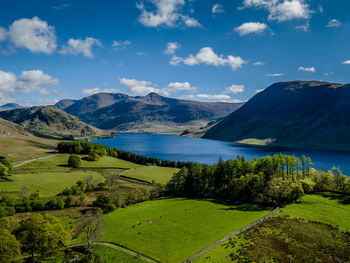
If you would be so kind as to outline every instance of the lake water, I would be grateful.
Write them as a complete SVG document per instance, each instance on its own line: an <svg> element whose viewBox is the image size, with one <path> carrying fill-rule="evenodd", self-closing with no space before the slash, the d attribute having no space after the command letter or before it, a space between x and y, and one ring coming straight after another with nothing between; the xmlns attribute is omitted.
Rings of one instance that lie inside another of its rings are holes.
<svg viewBox="0 0 350 263"><path fill-rule="evenodd" d="M212 164L217 162L220 156L224 159L235 158L239 155L243 155L246 159L250 160L256 157L280 153L289 154L293 154L299 157L303 155L309 156L312 160L314 164L314 168L325 170L330 169L335 166L340 168L344 174L350 175L350 154L334 152L311 150L306 150L286 148L274 148L248 147L235 143L195 138L183 137L172 135L166 135L139 133L138 134L130 133L122 133L116 137L107 139L95 140L93 142L135 153L142 155L166 160L185 161L192 161L201 163Z"/></svg>

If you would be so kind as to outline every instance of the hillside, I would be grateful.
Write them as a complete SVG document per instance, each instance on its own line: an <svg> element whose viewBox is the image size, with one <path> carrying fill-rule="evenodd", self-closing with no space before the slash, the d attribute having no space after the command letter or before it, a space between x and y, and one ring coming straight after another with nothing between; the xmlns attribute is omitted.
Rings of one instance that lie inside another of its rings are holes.
<svg viewBox="0 0 350 263"><path fill-rule="evenodd" d="M350 85L345 85L313 81L295 81L291 82L281 82L272 85L256 95L243 106L210 129L206 133L203 137L213 139L229 141L241 141L249 143L264 143L281 146L297 147L349 151L350 147Z"/></svg>
<svg viewBox="0 0 350 263"><path fill-rule="evenodd" d="M1 106L0 107L0 111L9 110L22 108L22 106L16 103L8 103L6 104L5 104Z"/></svg>
<svg viewBox="0 0 350 263"><path fill-rule="evenodd" d="M174 99L161 96L155 93L151 93L143 97L134 97L122 94L99 93L76 101L70 100L62 100L56 104L57 107L79 118L83 121L102 129L115 129L123 131L150 132L180 133L186 129L197 128L201 127L226 116L241 106L243 103L212 103L193 101Z"/></svg>
<svg viewBox="0 0 350 263"><path fill-rule="evenodd" d="M54 151L57 145L57 141L39 138L28 132L24 128L19 125L5 120L0 118L0 156L4 156L8 158L13 161L17 161L34 158L45 155L48 155L48 152Z"/></svg>
<svg viewBox="0 0 350 263"><path fill-rule="evenodd" d="M68 114L54 106L45 106L41 107L36 107L17 109L0 112L0 117L20 125L26 130L38 135L61 138L67 136L73 136L84 137L91 136L108 135L108 132L100 130L81 121L77 118Z"/></svg>

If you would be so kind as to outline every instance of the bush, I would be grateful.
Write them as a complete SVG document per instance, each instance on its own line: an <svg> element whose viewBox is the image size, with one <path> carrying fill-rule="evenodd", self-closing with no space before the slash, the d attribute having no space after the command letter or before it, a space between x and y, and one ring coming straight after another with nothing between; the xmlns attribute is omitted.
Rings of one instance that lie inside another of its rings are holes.
<svg viewBox="0 0 350 263"><path fill-rule="evenodd" d="M81 164L81 160L79 156L75 155L70 155L68 159L68 166L71 167L76 168L80 166Z"/></svg>
<svg viewBox="0 0 350 263"><path fill-rule="evenodd" d="M95 152L93 152L89 154L87 158L89 162L90 161L96 161L100 160L100 155L99 155Z"/></svg>
<svg viewBox="0 0 350 263"><path fill-rule="evenodd" d="M98 208L102 209L103 213L106 213L114 211L116 208L116 206L112 203L111 202L110 198L103 195L99 195L96 200L93 202L93 206Z"/></svg>
<svg viewBox="0 0 350 263"><path fill-rule="evenodd" d="M13 165L11 161L3 157L0 157L0 163L7 167L7 175L9 176L13 174Z"/></svg>

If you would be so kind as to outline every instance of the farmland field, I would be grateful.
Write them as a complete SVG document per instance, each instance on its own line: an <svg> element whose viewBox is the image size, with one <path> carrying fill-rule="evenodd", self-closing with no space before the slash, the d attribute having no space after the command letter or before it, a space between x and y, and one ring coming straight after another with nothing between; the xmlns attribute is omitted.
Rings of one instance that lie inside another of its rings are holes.
<svg viewBox="0 0 350 263"><path fill-rule="evenodd" d="M164 185L173 177L174 173L178 172L179 170L180 169L165 167L150 166L148 167L144 167L133 169L124 173L123 175L133 178L139 179L150 182L155 181L153 182L158 183Z"/></svg>
<svg viewBox="0 0 350 263"><path fill-rule="evenodd" d="M128 207L124 209L120 209L110 214L106 215L106 228L100 241L104 241L121 245L163 262L181 262L207 246L228 234L266 215L270 211L254 206L231 206L214 202L210 200L197 200L189 199L176 198L172 199L163 199L144 202Z"/></svg>

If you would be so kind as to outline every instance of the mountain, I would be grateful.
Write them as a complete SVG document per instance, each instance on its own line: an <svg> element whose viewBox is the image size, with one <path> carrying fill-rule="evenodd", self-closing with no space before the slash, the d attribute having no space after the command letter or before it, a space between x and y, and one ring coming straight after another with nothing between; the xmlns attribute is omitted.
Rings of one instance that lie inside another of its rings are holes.
<svg viewBox="0 0 350 263"><path fill-rule="evenodd" d="M0 111L9 110L23 108L22 106L16 103L8 103L6 104L5 104L1 106L0 107Z"/></svg>
<svg viewBox="0 0 350 263"><path fill-rule="evenodd" d="M350 151L350 85L344 85L324 82L312 81L294 81L290 82L281 82L272 85L256 95L246 103L239 109L228 116L216 125L207 131L203 137L213 139L229 141L240 141L244 143L261 144L270 144L279 146L283 146L332 150Z"/></svg>
<svg viewBox="0 0 350 263"><path fill-rule="evenodd" d="M109 135L109 133L89 125L81 121L76 117L70 115L54 106L44 106L40 107L36 107L17 109L0 112L0 117L9 121L20 125L27 130L32 132L37 135L54 137L77 136L81 137L90 136L98 136Z"/></svg>
<svg viewBox="0 0 350 263"><path fill-rule="evenodd" d="M145 96L140 96L134 97L119 93L114 94L108 93L99 93L76 101L70 100L64 100L57 103L56 106L68 113L78 117L83 121L102 129L115 129L121 131L172 133L180 133L187 129L205 126L210 122L214 122L226 116L241 106L244 103L227 103L219 102L213 103L174 99L161 96L155 93L151 93Z"/></svg>

